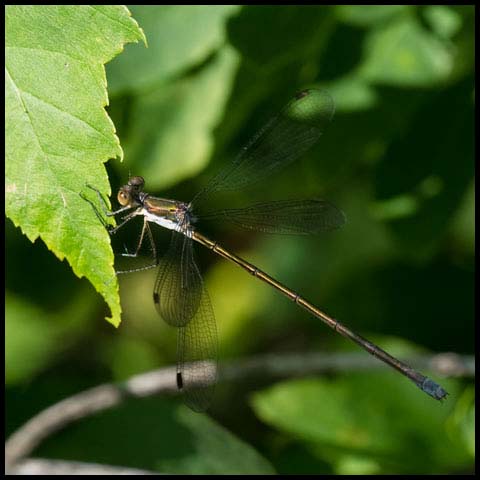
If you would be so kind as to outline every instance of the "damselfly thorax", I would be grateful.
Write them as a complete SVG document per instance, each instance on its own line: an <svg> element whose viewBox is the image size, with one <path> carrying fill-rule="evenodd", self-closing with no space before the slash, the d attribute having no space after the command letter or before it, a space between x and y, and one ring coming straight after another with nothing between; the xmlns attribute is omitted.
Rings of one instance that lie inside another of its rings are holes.
<svg viewBox="0 0 480 480"><path fill-rule="evenodd" d="M122 207L133 208L135 209L132 216L143 216L146 221L153 223L165 228L179 232L190 237L193 229L192 222L194 218L191 212L191 205L180 201L155 197L143 192L144 184L144 178L139 176L130 177L128 184L121 187L117 195L117 200Z"/></svg>

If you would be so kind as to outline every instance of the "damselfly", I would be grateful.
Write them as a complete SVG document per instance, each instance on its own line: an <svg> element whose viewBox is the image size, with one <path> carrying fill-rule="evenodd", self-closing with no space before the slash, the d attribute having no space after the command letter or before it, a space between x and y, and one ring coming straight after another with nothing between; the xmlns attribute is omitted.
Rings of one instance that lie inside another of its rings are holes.
<svg viewBox="0 0 480 480"><path fill-rule="evenodd" d="M268 284L337 332L354 342L413 381L422 391L441 401L448 393L433 381L354 332L260 269L226 249L197 230L197 223L203 219L227 221L248 229L272 233L295 234L312 234L341 227L345 221L344 214L329 202L317 199L268 202L252 205L245 208L224 209L203 215L198 214L198 208L213 193L240 189L263 179L296 160L319 139L334 113L334 102L325 91L310 89L298 94L258 133L229 166L216 175L189 203L154 197L143 191L145 183L143 177L133 176L118 192L117 199L122 208L112 212L108 211L106 203L98 190L90 186L98 194L104 213L108 216L129 212L118 226L109 230L112 234L136 216L143 216L144 222L136 252L123 255L136 257L147 235L156 261L142 269L158 266L157 254L149 223L153 223L173 231L170 247L160 262L153 295L154 304L161 317L170 325L178 328L177 355L177 387L184 392L186 404L196 411L204 411L210 406L217 375L217 341L216 324L212 307L193 253L193 240L244 269L258 279ZM104 225L109 226L91 201Z"/></svg>

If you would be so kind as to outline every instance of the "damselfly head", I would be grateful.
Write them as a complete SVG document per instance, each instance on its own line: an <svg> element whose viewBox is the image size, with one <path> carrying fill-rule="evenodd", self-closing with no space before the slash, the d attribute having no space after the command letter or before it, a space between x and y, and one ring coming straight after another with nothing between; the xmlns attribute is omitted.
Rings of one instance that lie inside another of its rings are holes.
<svg viewBox="0 0 480 480"><path fill-rule="evenodd" d="M121 206L125 206L129 205L133 206L133 204L138 203L138 199L140 192L142 192L145 182L142 176L135 176L130 178L129 179L128 184L121 187L118 192L117 196L117 200Z"/></svg>
<svg viewBox="0 0 480 480"><path fill-rule="evenodd" d="M144 184L145 186L145 181L143 177L139 176L135 176L130 178L129 177L128 185L132 187L136 187L138 190L139 191L143 190Z"/></svg>
<svg viewBox="0 0 480 480"><path fill-rule="evenodd" d="M117 196L117 200L121 206L126 206L128 205L133 206L137 199L138 195L141 191L143 187L144 183L144 179L141 177L133 177L129 179L129 180L127 185L123 185L119 190Z"/></svg>

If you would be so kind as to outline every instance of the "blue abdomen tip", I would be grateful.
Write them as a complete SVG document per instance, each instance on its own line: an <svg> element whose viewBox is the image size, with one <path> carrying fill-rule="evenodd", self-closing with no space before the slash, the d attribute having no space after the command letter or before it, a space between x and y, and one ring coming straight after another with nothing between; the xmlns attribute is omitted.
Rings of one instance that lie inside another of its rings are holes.
<svg viewBox="0 0 480 480"><path fill-rule="evenodd" d="M420 386L423 391L434 398L438 400L442 400L446 398L448 394L443 388L432 380L427 377Z"/></svg>

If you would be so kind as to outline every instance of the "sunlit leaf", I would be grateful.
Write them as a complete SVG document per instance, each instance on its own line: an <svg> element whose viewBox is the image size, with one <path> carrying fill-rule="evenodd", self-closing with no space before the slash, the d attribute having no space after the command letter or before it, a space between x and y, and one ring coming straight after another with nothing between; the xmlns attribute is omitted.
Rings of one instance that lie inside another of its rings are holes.
<svg viewBox="0 0 480 480"><path fill-rule="evenodd" d="M103 108L108 104L104 64L121 51L125 43L142 39L144 35L123 6L8 6L6 10L6 75L5 79L6 161L6 214L32 242L39 236L61 261L66 257L77 277L86 276L104 297L111 310L111 322L116 325L121 321L117 282L113 270L113 260L108 235L96 218L91 208L79 195L87 182L96 185L102 192L108 192L109 186L103 163L113 157L122 157L122 151L113 125Z"/></svg>

